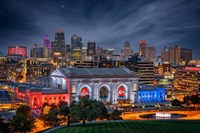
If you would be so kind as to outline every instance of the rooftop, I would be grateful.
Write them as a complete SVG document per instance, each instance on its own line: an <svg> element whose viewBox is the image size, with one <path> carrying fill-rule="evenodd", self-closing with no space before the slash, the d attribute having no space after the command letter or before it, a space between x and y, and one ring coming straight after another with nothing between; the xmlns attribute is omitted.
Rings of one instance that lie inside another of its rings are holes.
<svg viewBox="0 0 200 133"><path fill-rule="evenodd" d="M137 73L135 72L130 71L128 68L58 68L60 69L56 69L59 70L64 76L69 77L98 77L96 78L101 77L138 77Z"/></svg>

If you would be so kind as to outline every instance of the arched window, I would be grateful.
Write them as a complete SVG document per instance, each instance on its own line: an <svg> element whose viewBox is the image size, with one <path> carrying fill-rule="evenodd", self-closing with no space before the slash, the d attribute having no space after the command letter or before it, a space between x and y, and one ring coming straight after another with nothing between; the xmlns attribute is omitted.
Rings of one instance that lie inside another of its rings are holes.
<svg viewBox="0 0 200 133"><path fill-rule="evenodd" d="M118 89L118 97L122 97L121 98L125 97L125 88L122 86L121 85Z"/></svg>
<svg viewBox="0 0 200 133"><path fill-rule="evenodd" d="M108 91L107 87L104 86L100 88L100 92L99 92L101 100L102 99L107 99L108 97Z"/></svg>
<svg viewBox="0 0 200 133"><path fill-rule="evenodd" d="M88 88L85 87L81 89L80 96L85 96L89 95L89 91Z"/></svg>

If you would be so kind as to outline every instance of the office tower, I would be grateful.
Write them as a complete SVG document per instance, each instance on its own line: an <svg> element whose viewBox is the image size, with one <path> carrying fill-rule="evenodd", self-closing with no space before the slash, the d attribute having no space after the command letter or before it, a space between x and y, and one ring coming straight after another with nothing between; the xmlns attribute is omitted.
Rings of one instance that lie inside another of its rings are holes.
<svg viewBox="0 0 200 133"><path fill-rule="evenodd" d="M174 87L178 89L190 91L200 91L200 68L198 67L186 67L182 68L179 68L175 74L175 76Z"/></svg>
<svg viewBox="0 0 200 133"><path fill-rule="evenodd" d="M67 44L66 47L66 59L70 60L71 56L71 51L70 44Z"/></svg>
<svg viewBox="0 0 200 133"><path fill-rule="evenodd" d="M57 53L59 53L62 58L64 58L66 55L66 49L65 42L65 38L63 30L59 29L58 29L55 34L55 41L51 43L52 49L52 54Z"/></svg>
<svg viewBox="0 0 200 133"><path fill-rule="evenodd" d="M181 48L179 46L175 45L174 47L170 47L168 48L166 47L162 49L161 58L163 62L169 62L171 64L176 65L180 65L181 53Z"/></svg>
<svg viewBox="0 0 200 133"><path fill-rule="evenodd" d="M8 49L8 55L19 55L23 57L27 57L27 48L23 46L9 46Z"/></svg>
<svg viewBox="0 0 200 133"><path fill-rule="evenodd" d="M153 84L154 78L154 69L153 62L151 61L138 61L137 66L137 71L140 78L139 81L139 83L144 84Z"/></svg>
<svg viewBox="0 0 200 133"><path fill-rule="evenodd" d="M169 62L169 48L165 47L162 49L161 56L162 63L163 62Z"/></svg>
<svg viewBox="0 0 200 133"><path fill-rule="evenodd" d="M59 29L58 29L55 34L55 41L51 42L51 48L53 60L53 62L57 64L57 66L64 65L66 56L66 51L65 38L63 30Z"/></svg>
<svg viewBox="0 0 200 133"><path fill-rule="evenodd" d="M192 49L185 48L181 48L180 51L180 56L181 60L180 58L181 63L187 63L192 60Z"/></svg>
<svg viewBox="0 0 200 133"><path fill-rule="evenodd" d="M80 61L81 59L81 53L83 45L82 40L82 38L76 35L73 35L71 38L71 55L72 55L71 59L74 61Z"/></svg>
<svg viewBox="0 0 200 133"><path fill-rule="evenodd" d="M51 45L48 34L47 33L43 40L43 43L44 47L47 47L50 54L51 50Z"/></svg>
<svg viewBox="0 0 200 133"><path fill-rule="evenodd" d="M154 61L156 58L156 48L154 47L147 47L146 50L146 56L145 54L146 59L150 61Z"/></svg>
<svg viewBox="0 0 200 133"><path fill-rule="evenodd" d="M43 47L39 46L38 44L34 44L32 48L31 49L31 53L30 54L32 55L29 55L33 58L43 58L43 49L44 51Z"/></svg>
<svg viewBox="0 0 200 133"><path fill-rule="evenodd" d="M96 43L94 42L88 42L87 45L87 56L92 56L96 55Z"/></svg>
<svg viewBox="0 0 200 133"><path fill-rule="evenodd" d="M175 47L169 47L169 60L170 64L179 65L180 63L180 46L179 48L176 44Z"/></svg>
<svg viewBox="0 0 200 133"><path fill-rule="evenodd" d="M75 34L71 37L71 49L72 51L77 48L82 49L83 45L82 40L83 39Z"/></svg>
<svg viewBox="0 0 200 133"><path fill-rule="evenodd" d="M129 56L133 55L133 50L131 50L130 44L128 40L126 43L125 41L123 48L123 52L125 57L129 57Z"/></svg>
<svg viewBox="0 0 200 133"><path fill-rule="evenodd" d="M139 45L139 56L143 57L144 59L145 57L146 53L145 55L146 51L147 44L145 40L140 40Z"/></svg>

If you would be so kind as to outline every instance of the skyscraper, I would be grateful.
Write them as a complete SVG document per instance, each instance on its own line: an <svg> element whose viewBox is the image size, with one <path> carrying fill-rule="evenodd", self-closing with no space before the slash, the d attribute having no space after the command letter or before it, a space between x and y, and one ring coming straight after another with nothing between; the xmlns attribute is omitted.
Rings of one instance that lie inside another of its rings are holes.
<svg viewBox="0 0 200 133"><path fill-rule="evenodd" d="M145 54L146 59L150 61L154 61L156 57L156 47L147 47L146 50L146 56Z"/></svg>
<svg viewBox="0 0 200 133"><path fill-rule="evenodd" d="M82 49L83 45L82 40L83 39L75 34L71 37L71 49L72 51L77 48Z"/></svg>
<svg viewBox="0 0 200 133"><path fill-rule="evenodd" d="M146 50L147 44L145 40L140 40L139 45L139 56L143 57L144 58L145 58L146 52Z"/></svg>
<svg viewBox="0 0 200 133"><path fill-rule="evenodd" d="M61 57L65 57L66 55L66 49L65 42L65 38L63 30L59 29L58 29L55 34L55 40L56 41L52 42L51 46L52 52L52 54L56 53L60 53Z"/></svg>
<svg viewBox="0 0 200 133"><path fill-rule="evenodd" d="M161 56L162 63L163 62L169 62L169 48L165 47L162 49Z"/></svg>
<svg viewBox="0 0 200 133"><path fill-rule="evenodd" d="M48 49L50 53L51 47L51 45L48 34L47 33L43 40L43 45L48 48Z"/></svg>
<svg viewBox="0 0 200 133"><path fill-rule="evenodd" d="M123 52L125 57L127 57L133 55L133 50L131 50L130 43L131 42L127 41L124 43Z"/></svg>
<svg viewBox="0 0 200 133"><path fill-rule="evenodd" d="M179 46L175 45L175 47L170 47L168 48L166 47L162 49L161 58L162 61L165 62L169 62L170 64L179 65L180 63L180 52L181 48Z"/></svg>
<svg viewBox="0 0 200 133"><path fill-rule="evenodd" d="M87 56L92 56L96 55L96 43L94 42L88 42L87 45Z"/></svg>
<svg viewBox="0 0 200 133"><path fill-rule="evenodd" d="M71 59L74 61L82 60L81 59L81 54L83 45L82 40L83 39L75 34L71 37L71 55L72 55Z"/></svg>
<svg viewBox="0 0 200 133"><path fill-rule="evenodd" d="M39 46L38 44L34 44L32 48L31 49L31 57L36 58L43 58L43 47Z"/></svg>
<svg viewBox="0 0 200 133"><path fill-rule="evenodd" d="M181 63L186 63L192 60L192 49L185 48L181 48L180 51L180 56L181 60L180 58Z"/></svg>

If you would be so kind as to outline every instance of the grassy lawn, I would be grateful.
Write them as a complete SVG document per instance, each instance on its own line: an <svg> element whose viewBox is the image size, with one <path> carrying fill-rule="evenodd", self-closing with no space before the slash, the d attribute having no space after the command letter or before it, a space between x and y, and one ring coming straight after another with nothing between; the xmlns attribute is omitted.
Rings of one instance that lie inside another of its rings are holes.
<svg viewBox="0 0 200 133"><path fill-rule="evenodd" d="M108 122L102 123L88 124L85 126L79 125L81 126L75 126L63 128L57 130L52 133L200 133L200 121L192 121L172 120L160 121L154 120L156 121L134 121L114 122Z"/></svg>

